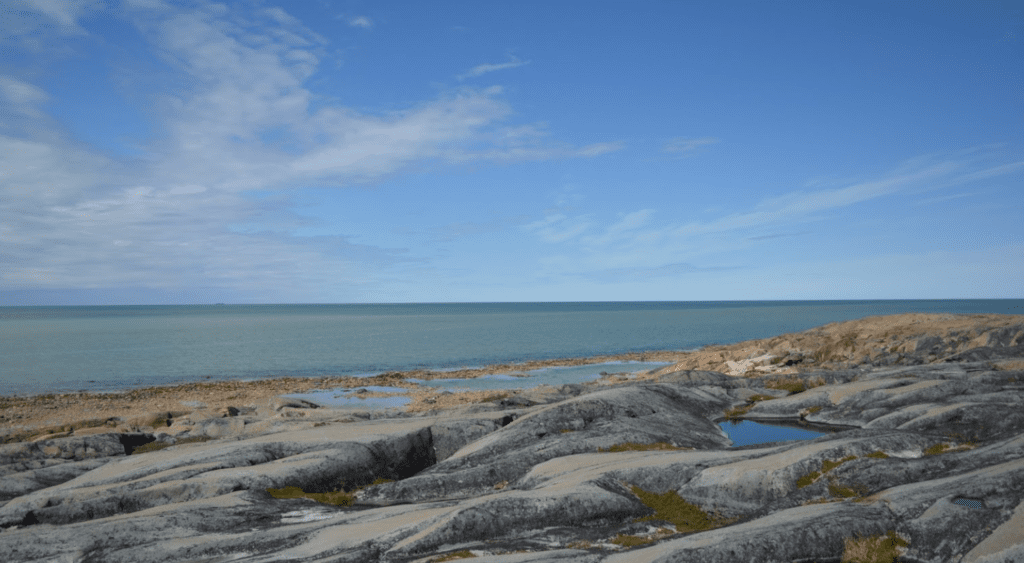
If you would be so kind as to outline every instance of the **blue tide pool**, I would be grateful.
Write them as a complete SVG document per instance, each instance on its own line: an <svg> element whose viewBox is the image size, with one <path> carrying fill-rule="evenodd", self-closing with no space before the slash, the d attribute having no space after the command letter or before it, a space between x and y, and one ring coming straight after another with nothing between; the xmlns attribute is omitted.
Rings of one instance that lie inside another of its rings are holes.
<svg viewBox="0 0 1024 563"><path fill-rule="evenodd" d="M810 440L825 435L823 432L788 426L775 425L746 420L735 422L721 422L720 426L733 442L733 447L761 444L794 440Z"/></svg>

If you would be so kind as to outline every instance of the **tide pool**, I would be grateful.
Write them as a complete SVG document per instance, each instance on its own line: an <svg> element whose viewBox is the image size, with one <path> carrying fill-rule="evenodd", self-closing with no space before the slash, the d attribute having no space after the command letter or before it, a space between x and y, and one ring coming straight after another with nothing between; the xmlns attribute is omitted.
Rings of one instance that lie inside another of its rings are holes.
<svg viewBox="0 0 1024 563"><path fill-rule="evenodd" d="M775 425L746 420L736 422L726 421L719 424L722 429L733 442L732 447L779 442L791 440L810 440L824 435L827 433L796 427Z"/></svg>
<svg viewBox="0 0 1024 563"><path fill-rule="evenodd" d="M364 397L362 392L383 393L407 393L408 390L404 388L383 386L365 386L351 389L316 390L304 393L297 393L284 395L285 397L305 400L327 408L370 410L378 410L406 406L411 400L407 397Z"/></svg>
<svg viewBox="0 0 1024 563"><path fill-rule="evenodd" d="M602 377L602 373L613 374L627 374L653 370L670 364L662 362L608 362L582 366L548 367L515 374L494 374L471 379L436 379L432 380L408 379L422 386L440 388L454 392L461 391L527 389L543 385L559 386L596 380Z"/></svg>

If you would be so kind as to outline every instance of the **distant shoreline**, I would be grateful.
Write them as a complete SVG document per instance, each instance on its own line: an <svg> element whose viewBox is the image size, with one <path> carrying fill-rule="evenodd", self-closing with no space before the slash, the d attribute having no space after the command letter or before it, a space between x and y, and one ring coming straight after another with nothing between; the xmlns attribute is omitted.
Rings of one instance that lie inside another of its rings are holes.
<svg viewBox="0 0 1024 563"><path fill-rule="evenodd" d="M34 428L62 427L85 421L113 424L133 413L187 413L197 409L264 408L282 395L325 389L394 386L407 388L413 401L404 411L412 413L441 409L477 402L496 394L482 391L445 395L439 389L422 387L407 379L467 378L528 371L547 367L578 366L620 361L669 362L670 366L648 373L634 374L633 380L656 380L668 373L690 370L716 371L734 376L757 376L794 374L801 371L849 368L864 365L865 361L898 363L905 351L917 354L926 338L944 338L959 348L984 346L991 334L969 342L956 335L972 327L985 326L990 330L1024 324L1024 315L965 315L908 313L896 315L878 316L820 326L810 330L732 344L707 346L695 351L659 351L498 364L477 368L446 371L426 370L393 371L365 377L288 377L247 380L204 380L161 386L150 386L110 392L39 393L20 396L0 396L0 436L28 433ZM592 384L605 385L625 381L620 377L608 376ZM942 352L928 361L941 361Z"/></svg>

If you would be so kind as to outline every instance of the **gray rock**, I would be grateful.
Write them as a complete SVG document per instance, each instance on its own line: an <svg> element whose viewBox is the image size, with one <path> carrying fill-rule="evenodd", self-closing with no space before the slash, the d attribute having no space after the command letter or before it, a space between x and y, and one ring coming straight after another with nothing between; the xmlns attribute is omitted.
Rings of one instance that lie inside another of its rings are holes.
<svg viewBox="0 0 1024 563"><path fill-rule="evenodd" d="M276 411L280 411L287 408L296 409L316 409L321 407L315 403L306 400L293 398L279 397L273 401L273 409Z"/></svg>
<svg viewBox="0 0 1024 563"><path fill-rule="evenodd" d="M792 395L765 388L765 379L732 378L712 372L676 372L661 382L548 388L518 394L527 400L511 409L492 403L421 416L376 411L345 417L308 405L279 403L279 410L261 418L248 412L205 412L177 418L159 439L174 442L174 435L218 437L202 444L182 444L150 453L127 455L156 436L142 433L68 437L0 446L0 550L6 561L178 562L191 561L412 563L468 548L490 563L747 562L839 561L847 539L892 532L909 541L905 561L1016 561L1024 555L1024 371L996 371L990 358L950 362L940 354L1013 358L1022 332L1012 329L921 339L890 367L869 366L800 375L808 381L825 378L827 385ZM714 420L757 395L765 395L747 412L747 418L843 424L843 431L807 441L733 448ZM671 527L633 494L633 487L678 498L707 513L733 519L724 527L655 539L649 544L624 550L610 542L620 534L642 536ZM356 494L353 506L336 506L305 498L275 499L266 489L290 486L317 493L342 488ZM623 442L673 444L682 450L599 452ZM379 478L398 479L356 491Z"/></svg>
<svg viewBox="0 0 1024 563"><path fill-rule="evenodd" d="M667 442L682 447L723 447L727 442L724 432L708 419L708 415L723 408L723 403L702 393L679 386L646 384L611 389L587 394L545 407L517 419L501 429L475 442L419 475L401 482L385 484L365 491L362 498L367 501L390 502L463 497L491 490L498 484L513 481L524 475L535 465L556 457L593 451L626 442L648 443Z"/></svg>

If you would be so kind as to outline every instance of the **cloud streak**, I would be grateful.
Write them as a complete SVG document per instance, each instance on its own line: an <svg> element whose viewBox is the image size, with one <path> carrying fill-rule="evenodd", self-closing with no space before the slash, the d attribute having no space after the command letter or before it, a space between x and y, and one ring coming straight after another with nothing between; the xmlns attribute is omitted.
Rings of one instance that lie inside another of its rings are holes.
<svg viewBox="0 0 1024 563"><path fill-rule="evenodd" d="M357 27L361 28L368 29L373 27L373 23L371 19L365 16L358 16L356 17L350 18L348 23L352 27Z"/></svg>
<svg viewBox="0 0 1024 563"><path fill-rule="evenodd" d="M465 73L458 76L459 80L476 77L492 72L514 68L526 65L531 61L524 61L516 57L512 56L508 62L492 64L482 64L474 67Z"/></svg>
<svg viewBox="0 0 1024 563"><path fill-rule="evenodd" d="M140 159L123 160L94 151L68 139L41 109L48 96L42 88L14 77L0 75L0 96L20 121L0 124L0 263L0 283L6 290L127 287L154 288L171 293L187 287L214 287L243 296L258 287L262 300L366 300L398 269L425 261L403 249L354 244L345 236L309 237L292 234L310 222L291 211L290 189L313 185L336 189L373 181L430 163L511 162L597 156L617 149L613 142L578 147L549 141L545 135L507 135L519 128L503 123L511 112L499 89L463 88L401 110L373 113L329 104L312 107L313 94L305 85L323 58L325 41L279 7L242 14L217 4L199 4L188 10L154 0L132 0L127 13L155 53L175 73L171 82L184 85L155 97L155 116L164 135L146 146ZM31 6L70 26L88 3L39 3ZM357 27L373 22L356 20Z"/></svg>
<svg viewBox="0 0 1024 563"><path fill-rule="evenodd" d="M721 268L721 257L765 240L809 234L807 230L791 231L792 226L833 218L838 213L848 213L851 207L892 196L904 196L1011 174L1021 169L1021 162L985 163L978 159L966 159L962 157L917 159L879 178L830 189L792 191L757 202L747 209L708 220L684 222L654 222L655 209L643 209L628 213L603 226L592 214L573 216L562 213L550 213L543 219L526 224L523 228L559 251L542 259L542 275L554 279L560 276L586 276L601 282L619 282L647 276L652 277L709 271ZM702 256L712 265L702 266L696 261ZM957 195L934 200L939 201L961 196Z"/></svg>

